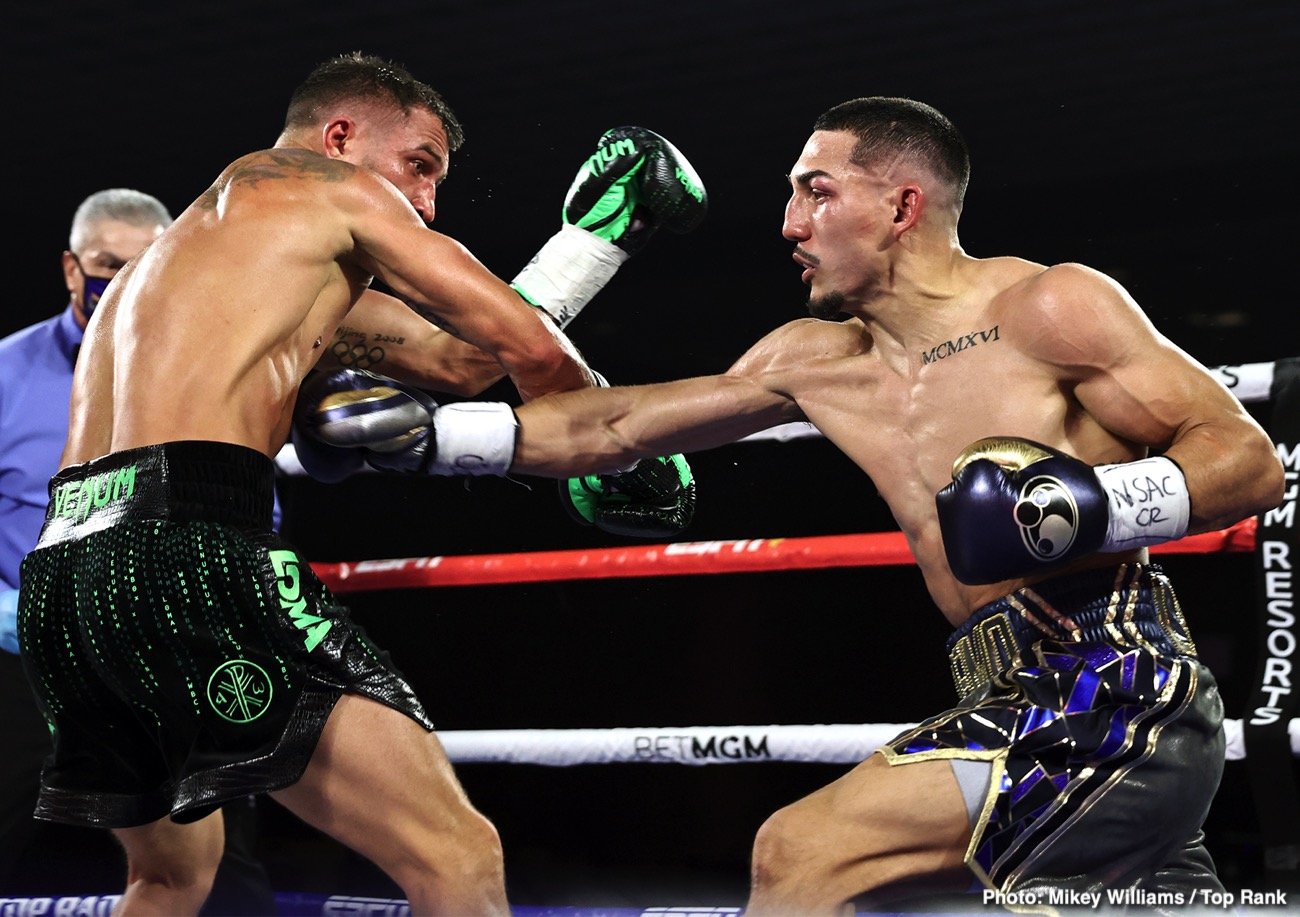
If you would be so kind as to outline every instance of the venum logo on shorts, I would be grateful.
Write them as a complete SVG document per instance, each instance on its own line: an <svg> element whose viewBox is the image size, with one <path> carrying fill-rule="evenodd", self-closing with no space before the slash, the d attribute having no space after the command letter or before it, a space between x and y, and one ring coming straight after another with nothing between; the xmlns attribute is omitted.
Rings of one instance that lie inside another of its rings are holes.
<svg viewBox="0 0 1300 917"><path fill-rule="evenodd" d="M1013 509L1013 515L1025 545L1036 559L1046 562L1058 559L1071 547L1077 534L1079 513L1073 494L1057 478L1041 475L1030 479L1023 487L1019 498Z"/></svg>
<svg viewBox="0 0 1300 917"><path fill-rule="evenodd" d="M271 682L266 672L255 663L241 659L234 659L221 664L210 676L207 687L207 698L216 713L224 719L237 724L249 723L257 719L269 708L273 691Z"/></svg>
<svg viewBox="0 0 1300 917"><path fill-rule="evenodd" d="M301 562L292 550L274 550L269 553L276 579L276 583L280 605L288 614L295 627L306 632L304 643L308 652L315 650L332 626L332 622L307 612L305 598L302 593Z"/></svg>
<svg viewBox="0 0 1300 917"><path fill-rule="evenodd" d="M79 522L85 520L93 509L100 509L111 503L126 499L134 494L137 466L133 464L120 469L92 475L83 480L69 482L59 486L54 493L54 517L72 519Z"/></svg>

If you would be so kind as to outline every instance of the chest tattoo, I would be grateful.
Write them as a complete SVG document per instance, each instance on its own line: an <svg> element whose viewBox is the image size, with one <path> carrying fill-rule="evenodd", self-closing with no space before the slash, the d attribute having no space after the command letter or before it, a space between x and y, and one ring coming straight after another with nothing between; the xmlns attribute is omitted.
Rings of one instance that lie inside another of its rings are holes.
<svg viewBox="0 0 1300 917"><path fill-rule="evenodd" d="M989 329L966 334L954 339L943 342L922 353L923 366L934 363L979 345L999 341L999 330L997 324Z"/></svg>

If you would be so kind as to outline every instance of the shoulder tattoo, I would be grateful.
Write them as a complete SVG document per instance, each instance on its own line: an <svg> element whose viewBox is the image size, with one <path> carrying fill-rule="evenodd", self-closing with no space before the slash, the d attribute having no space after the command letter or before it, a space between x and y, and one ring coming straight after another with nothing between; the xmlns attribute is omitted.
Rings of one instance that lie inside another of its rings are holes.
<svg viewBox="0 0 1300 917"><path fill-rule="evenodd" d="M216 209L218 205L220 194L217 187L213 185L206 190L195 202L196 209L207 211L212 211Z"/></svg>
<svg viewBox="0 0 1300 917"><path fill-rule="evenodd" d="M354 172L354 167L323 156L304 151L270 150L264 154L235 167L229 175L230 184L243 183L255 186L262 181L293 179L305 179L329 182L341 182Z"/></svg>

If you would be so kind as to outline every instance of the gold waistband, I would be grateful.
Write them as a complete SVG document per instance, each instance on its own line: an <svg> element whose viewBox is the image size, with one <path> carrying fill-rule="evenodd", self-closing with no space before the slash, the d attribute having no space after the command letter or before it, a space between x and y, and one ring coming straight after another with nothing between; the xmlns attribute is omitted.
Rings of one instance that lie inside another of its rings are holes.
<svg viewBox="0 0 1300 917"><path fill-rule="evenodd" d="M958 697L964 697L1017 667L1038 662L1034 648L1044 641L1071 643L1103 642L1120 649L1140 648L1152 652L1196 656L1196 651L1174 591L1163 573L1149 565L1125 564L1113 570L1097 571L1021 589L978 610L949 645L950 665Z"/></svg>

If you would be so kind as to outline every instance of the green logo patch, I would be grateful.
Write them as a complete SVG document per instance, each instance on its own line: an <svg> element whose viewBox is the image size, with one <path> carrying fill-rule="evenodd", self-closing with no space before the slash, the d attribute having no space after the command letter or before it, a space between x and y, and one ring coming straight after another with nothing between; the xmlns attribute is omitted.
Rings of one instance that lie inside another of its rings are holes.
<svg viewBox="0 0 1300 917"><path fill-rule="evenodd" d="M314 650L332 627L332 622L307 612L307 602L302 590L301 563L292 550L272 550L270 554L281 608L287 612L295 627L305 632L304 645L308 652Z"/></svg>
<svg viewBox="0 0 1300 917"><path fill-rule="evenodd" d="M255 663L241 659L234 659L224 663L212 673L207 686L207 698L216 713L224 719L239 724L252 722L262 715L269 707L273 691L270 679L266 672Z"/></svg>

